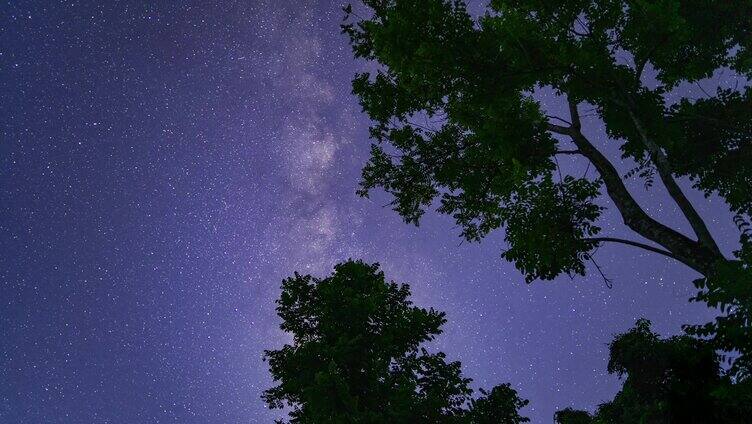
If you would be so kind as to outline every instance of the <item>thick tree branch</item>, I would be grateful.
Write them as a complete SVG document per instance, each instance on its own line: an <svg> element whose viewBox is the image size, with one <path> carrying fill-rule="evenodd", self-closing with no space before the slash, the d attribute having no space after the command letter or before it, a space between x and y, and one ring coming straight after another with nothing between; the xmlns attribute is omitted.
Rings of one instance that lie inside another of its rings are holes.
<svg viewBox="0 0 752 424"><path fill-rule="evenodd" d="M621 214L625 224L631 229L642 236L664 247L676 259L704 275L708 273L716 261L724 258L703 245L668 227L649 216L639 205L626 188L619 174L611 163L581 132L581 124L576 103L570 99L569 104L572 126L568 128L548 123L548 129L553 132L569 136L582 154L587 157L600 174L604 182L608 194Z"/></svg>
<svg viewBox="0 0 752 424"><path fill-rule="evenodd" d="M669 194L676 203L690 224L700 243L718 255L722 255L720 250L703 220L691 203L685 196L673 177L671 167L662 149L652 141L644 127L631 108L627 106L629 115L633 122L656 167L657 171Z"/></svg>
<svg viewBox="0 0 752 424"><path fill-rule="evenodd" d="M554 133L562 135L570 135L570 128L554 124L548 123L547 122L546 126L548 130Z"/></svg>

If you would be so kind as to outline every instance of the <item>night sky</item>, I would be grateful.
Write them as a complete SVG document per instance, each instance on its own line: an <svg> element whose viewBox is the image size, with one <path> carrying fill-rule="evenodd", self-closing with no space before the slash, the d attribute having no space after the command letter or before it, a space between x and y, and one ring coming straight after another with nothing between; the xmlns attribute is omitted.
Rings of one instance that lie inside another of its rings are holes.
<svg viewBox="0 0 752 424"><path fill-rule="evenodd" d="M280 414L267 410L259 395L272 384L261 352L287 342L273 308L282 279L297 271L325 276L336 262L354 257L381 263L389 279L411 283L416 303L446 311L449 321L435 346L461 362L477 388L509 382L532 404L523 411L536 423L551 423L554 410L568 406L592 409L615 394L620 381L606 373L607 343L641 317L650 318L661 335L677 334L682 324L704 322L713 315L706 307L686 302L693 292L691 271L660 256L624 247L603 246L595 257L614 284L610 290L594 269L590 276L527 284L513 266L499 258L504 244L501 230L479 244L461 243L455 224L448 218L429 212L419 229L405 224L386 206L390 198L378 192L369 200L355 196L360 170L369 155L368 122L350 91L350 79L369 65L353 60L346 38L339 33L341 1L4 1L0 7L0 423L267 423ZM728 253L737 237L724 203L692 191L691 196ZM629 185L649 212L678 229L688 230L659 186L646 192L638 180ZM587 128L601 149L617 160L617 143L606 139L596 118L590 117ZM637 238L625 231L613 207L603 218L604 235ZM557 108L549 92L536 94ZM570 163L568 169L584 169L584 164ZM632 164L617 163L623 174Z"/></svg>

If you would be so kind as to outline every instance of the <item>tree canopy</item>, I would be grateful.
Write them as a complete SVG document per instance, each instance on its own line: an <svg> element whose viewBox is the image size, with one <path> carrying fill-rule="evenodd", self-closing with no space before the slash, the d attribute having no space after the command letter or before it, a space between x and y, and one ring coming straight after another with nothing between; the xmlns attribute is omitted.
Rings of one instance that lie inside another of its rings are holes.
<svg viewBox="0 0 752 424"><path fill-rule="evenodd" d="M290 423L385 423L516 424L530 421L519 413L528 403L508 384L501 384L488 391L480 389L480 396L473 397L469 378L463 377L460 362L449 362L444 353L430 351L425 345L441 334L446 318L442 312L413 305L409 285L387 281L377 265L351 260L335 266L333 274L323 279L297 274L283 281L277 311L282 320L281 328L292 336L292 341L280 349L266 351L265 356L277 385L265 391L263 397L270 407L287 409ZM623 378L623 386L612 401L600 405L595 413L567 408L557 412L553 418L557 424L698 423L742 423L752 412L752 380L725 372L721 362L723 358L710 341L686 335L662 338L652 331L650 321L640 319L632 329L616 336L609 346L608 372Z"/></svg>
<svg viewBox="0 0 752 424"><path fill-rule="evenodd" d="M281 296L277 302L277 311L282 320L281 328L292 335L292 342L279 349L264 352L273 377L279 384L265 391L263 398L271 408L288 408L291 423L401 423L514 424L528 422L518 411L527 404L508 384L496 386L489 393L481 389L481 396L473 399L470 379L462 376L460 363L447 361L445 353L429 351L424 345L439 335L446 320L444 313L414 306L410 300L410 286L386 281L377 264L370 265L359 261L349 261L335 266L334 273L323 279L297 274L283 281Z"/></svg>
<svg viewBox="0 0 752 424"><path fill-rule="evenodd" d="M744 422L752 411L752 386L749 381L735 382L721 371L720 357L709 342L686 336L678 336L662 339L651 330L650 321L640 319L631 330L618 336L611 342L608 371L625 378L622 388L612 401L600 405L595 415L569 408L557 412L554 419L558 424L697 423L735 423Z"/></svg>
<svg viewBox="0 0 752 424"><path fill-rule="evenodd" d="M508 248L502 255L524 273L526 281L552 279L561 274L584 274L595 250L606 241L627 244L672 258L699 272L697 300L722 308L728 315L706 326L687 328L696 334L713 337L720 348L743 352L736 372L749 374L752 306L749 218L752 208L752 94L749 84L716 90L698 99L682 96L681 87L702 82L723 70L752 80L752 1L621 0L492 0L484 14L474 18L460 0L364 0L367 11L347 5L343 30L349 37L355 56L376 64L375 71L356 75L352 90L373 122L371 157L363 170L359 195L368 196L372 189L382 188L393 197L392 206L407 222L418 224L426 209L435 203L439 212L453 217L466 240L479 241L492 231L503 227ZM682 191L677 178L688 177L696 190L725 199L740 230L742 248L732 257L722 253L706 223ZM689 236L658 220L641 207L625 184L626 178L643 178L647 187L659 180L693 232ZM602 197L607 197L619 211L626 227L649 242L612 237L601 229ZM568 175L558 165L558 157L576 157L597 171L598 176ZM617 143L624 159L635 162L634 170L621 176L612 159L601 153L605 143ZM608 140L594 140L583 128L583 109L589 108L605 129ZM567 112L561 113L534 95L542 87L552 90Z"/></svg>

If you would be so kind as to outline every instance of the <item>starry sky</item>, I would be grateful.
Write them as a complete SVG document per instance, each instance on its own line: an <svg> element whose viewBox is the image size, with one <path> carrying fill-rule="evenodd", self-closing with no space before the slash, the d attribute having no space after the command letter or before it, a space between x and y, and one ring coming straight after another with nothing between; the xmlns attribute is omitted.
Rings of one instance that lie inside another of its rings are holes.
<svg viewBox="0 0 752 424"><path fill-rule="evenodd" d="M405 224L385 205L390 199L378 191L370 200L355 196L360 169L369 155L368 122L350 91L350 78L370 65L353 60L346 38L339 34L340 1L175 0L171 1L55 1L5 0L0 5L0 423L266 423L279 416L260 401L261 391L272 385L261 351L280 347L286 340L273 309L282 279L297 271L325 276L336 262L352 257L380 263L390 279L411 284L416 303L448 312L448 324L435 346L461 362L477 388L509 382L532 404L523 411L535 423L549 423L555 409L570 406L592 409L613 396L620 383L606 373L607 343L641 317L651 318L660 334L676 334L682 324L708 321L713 312L686 301L693 293L691 271L662 257L623 247L603 246L595 258L614 283L610 290L594 269L590 276L527 284L513 266L500 259L504 235L499 231L479 244L462 243L451 219L429 212L419 229ZM737 239L726 207L719 200L689 192L728 253ZM629 186L649 212L682 231L688 228L659 186L646 192L638 180ZM618 160L617 143L608 143L598 120L589 116L586 129L609 156ZM604 235L637 237L626 232L613 208L603 218ZM562 106L544 89L536 95L553 109ZM698 94L694 87L683 87L683 95ZM567 162L568 169L581 169L584 164ZM624 173L632 164L617 162Z"/></svg>

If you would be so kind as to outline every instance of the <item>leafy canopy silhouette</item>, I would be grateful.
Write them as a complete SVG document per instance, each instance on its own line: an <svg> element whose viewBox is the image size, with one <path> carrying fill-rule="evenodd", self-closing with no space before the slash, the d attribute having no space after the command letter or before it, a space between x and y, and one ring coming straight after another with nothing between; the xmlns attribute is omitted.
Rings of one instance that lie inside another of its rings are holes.
<svg viewBox="0 0 752 424"><path fill-rule="evenodd" d="M460 0L363 0L368 10L361 15L349 4L342 29L348 35L355 56L377 64L374 71L356 75L352 90L373 122L371 158L363 170L359 194L367 197L373 188L382 188L393 197L391 204L406 222L418 224L426 208L437 202L439 212L452 216L468 241L479 241L492 231L503 227L509 247L501 256L514 263L528 281L584 273L597 248L607 242L623 243L672 258L699 272L697 300L720 307L728 314L705 326L687 328L694 334L712 337L719 348L742 352L732 373L750 375L752 303L749 221L752 205L752 95L749 85L732 90L722 88L699 99L681 98L678 87L701 82L723 69L752 80L752 1L622 0L492 0L485 14L474 19ZM687 176L704 195L718 194L727 202L741 231L742 248L730 259L722 253L707 226L676 181ZM659 180L693 231L689 237L645 212L625 186L626 178L643 177L647 188ZM588 107L604 127L610 143L618 143L623 157L633 160L638 166L623 176L582 128L581 109ZM599 220L602 212L601 195L611 200L628 228L651 243L603 235ZM598 172L598 178L565 174L558 166L557 157L577 157ZM569 114L554 117L533 94L542 87L552 90Z"/></svg>
<svg viewBox="0 0 752 424"><path fill-rule="evenodd" d="M481 397L473 398L469 379L462 376L460 362L448 362L443 352L431 353L424 345L442 332L441 327L446 321L444 313L414 306L410 300L410 286L386 281L377 264L370 265L359 261L349 261L335 266L334 273L323 279L297 274L283 281L281 296L277 302L277 311L282 320L281 328L292 335L292 342L277 350L264 351L272 376L279 384L265 391L262 397L271 408L288 408L291 423L397 423L516 424L530 421L517 412L527 404L508 384L496 386L489 392L481 390Z"/></svg>
<svg viewBox="0 0 752 424"><path fill-rule="evenodd" d="M702 424L709 423L728 424L746 422L752 412L752 381L735 381L721 371L720 358L709 342L686 336L678 336L662 339L652 331L650 322L644 319L638 321L633 329L617 336L611 343L608 371L625 378L622 388L612 401L601 405L594 415L569 408L559 411L555 415L555 422L559 424L590 424L673 423Z"/></svg>

